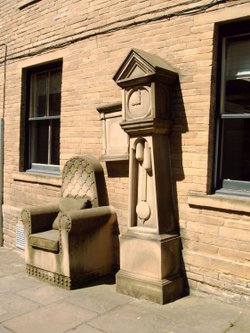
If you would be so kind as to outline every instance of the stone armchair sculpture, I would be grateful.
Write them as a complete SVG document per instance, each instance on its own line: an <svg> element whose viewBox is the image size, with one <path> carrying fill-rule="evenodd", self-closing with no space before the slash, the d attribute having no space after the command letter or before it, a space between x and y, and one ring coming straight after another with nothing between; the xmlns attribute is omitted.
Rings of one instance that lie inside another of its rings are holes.
<svg viewBox="0 0 250 333"><path fill-rule="evenodd" d="M91 156L73 157L65 164L62 175L61 197L58 204L41 207L34 207L22 210L22 220L25 232L25 260L28 274L68 289L76 288L98 277L110 274L116 269L116 265L114 253L114 239L119 236L114 233L117 225L115 212L108 204L103 171L99 162Z"/></svg>

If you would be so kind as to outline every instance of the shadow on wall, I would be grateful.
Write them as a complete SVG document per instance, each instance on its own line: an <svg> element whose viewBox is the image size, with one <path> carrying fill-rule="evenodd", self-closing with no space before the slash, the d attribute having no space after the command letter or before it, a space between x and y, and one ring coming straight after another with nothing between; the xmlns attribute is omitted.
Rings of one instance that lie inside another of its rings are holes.
<svg viewBox="0 0 250 333"><path fill-rule="evenodd" d="M180 82L178 79L175 89L176 89L173 104L173 112L172 116L173 120L173 125L171 133L169 137L170 147L171 168L172 176L173 198L173 203L176 221L177 221L178 233L180 233L179 208L178 196L180 198L183 194L177 192L177 182L182 182L185 178L185 173L184 175L182 152L183 154L182 137L183 133L189 132L185 111L185 108L183 100ZM186 283L186 293L189 294L189 289L188 282L186 274L185 264L181 255L182 274ZM183 250L182 240L181 242L181 247Z"/></svg>
<svg viewBox="0 0 250 333"><path fill-rule="evenodd" d="M106 161L106 166L108 177L109 178L129 178L129 160L118 160L116 161ZM115 271L116 273L119 269L120 265L120 251L119 238L120 232L118 223L117 222L114 226L113 234L114 234L113 240L114 248L114 260L116 264L115 267Z"/></svg>
<svg viewBox="0 0 250 333"><path fill-rule="evenodd" d="M129 161L127 160L122 160L120 161L107 161L106 164L107 171L108 175L108 177L113 178L128 178L129 176Z"/></svg>

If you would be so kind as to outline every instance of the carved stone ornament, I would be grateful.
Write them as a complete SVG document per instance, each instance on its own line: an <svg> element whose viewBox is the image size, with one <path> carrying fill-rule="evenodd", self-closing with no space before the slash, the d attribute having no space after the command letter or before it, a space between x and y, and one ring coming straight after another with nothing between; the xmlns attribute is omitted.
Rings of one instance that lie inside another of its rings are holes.
<svg viewBox="0 0 250 333"><path fill-rule="evenodd" d="M70 289L78 288L91 280L95 281L97 277L108 275L113 273L117 266L113 245L118 236L114 234L114 225L117 219L114 209L108 205L108 200L103 169L99 161L91 155L74 156L65 163L62 174L61 198L54 204L24 208L21 214L21 218L24 226L25 258L28 274L65 288Z"/></svg>
<svg viewBox="0 0 250 333"><path fill-rule="evenodd" d="M127 91L127 99L126 97L127 105L127 112L128 110L127 118L130 119L136 119L145 118L151 115L151 104L150 91L150 87L144 86L139 86Z"/></svg>
<svg viewBox="0 0 250 333"><path fill-rule="evenodd" d="M178 231L178 222L175 214L172 181L169 135L171 129L172 109L172 96L174 92L174 84L178 78L178 74L162 59L157 56L136 49L132 49L121 65L114 77L115 82L123 89L123 119L121 126L129 136L129 198L128 231L120 236L120 269L116 276L116 285L117 291L134 297L143 298L160 303L165 303L173 300L185 294L185 283L181 268L181 243Z"/></svg>
<svg viewBox="0 0 250 333"><path fill-rule="evenodd" d="M163 59L156 55L134 48L128 53L127 56L120 66L113 78L118 85L123 88L140 83L153 82L155 76L161 77L159 76L165 77L165 81L169 84L174 83L177 78L176 70Z"/></svg>
<svg viewBox="0 0 250 333"><path fill-rule="evenodd" d="M169 64L159 57L137 49L132 49L127 56L116 73L113 78L118 85L123 88L123 122L120 124L125 131L131 123L141 123L141 121L153 121L157 118L166 119L171 119L171 86L177 81L178 76L173 68ZM158 96L158 91L161 91L161 97Z"/></svg>
<svg viewBox="0 0 250 333"><path fill-rule="evenodd" d="M128 160L128 136L122 129L120 125L122 118L122 105L120 101L115 103L101 106L97 107L97 111L99 112L102 126L102 154L100 158L101 161L108 161L106 162L115 161Z"/></svg>

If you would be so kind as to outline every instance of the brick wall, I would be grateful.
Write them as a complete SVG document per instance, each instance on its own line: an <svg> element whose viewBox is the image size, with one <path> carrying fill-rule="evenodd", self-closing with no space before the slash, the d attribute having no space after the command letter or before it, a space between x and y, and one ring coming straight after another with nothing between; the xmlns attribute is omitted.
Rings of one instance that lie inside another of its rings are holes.
<svg viewBox="0 0 250 333"><path fill-rule="evenodd" d="M4 64L0 63L0 117L4 116L5 123L4 158L4 240L6 246L15 246L15 225L18 221L21 208L27 205L45 204L58 199L60 190L60 178L27 175L19 170L22 147L20 135L21 117L21 80L22 68L62 58L63 66L60 160L61 168L67 159L75 155L89 153L98 158L101 154L101 130L100 117L96 107L121 100L121 91L113 81L112 77L131 48L135 47L158 55L167 61L179 74L180 83L175 103L175 119L173 131L171 135L171 152L175 198L183 242L183 256L191 291L212 294L224 299L242 302L249 302L249 283L250 275L249 258L250 242L249 238L250 220L250 211L229 207L222 209L219 201L211 206L201 205L198 200L189 200L190 192L206 194L211 183L212 173L214 96L211 92L213 87L214 69L213 51L215 46L214 33L214 23L247 16L250 12L248 1L227 1L196 15L180 15L182 10L210 3L211 1L199 1L187 4L183 1L150 0L146 1L133 0L71 1L39 1L19 10L17 4L6 0L1 3L0 40L8 46L5 106L5 111L3 115L3 90ZM116 209L118 213L120 232L126 231L128 211L128 178L126 174L122 176L115 169L120 167L113 164L113 173L110 177L108 167L103 162L110 202ZM0 56L3 61L4 46L0 46ZM169 15L162 19L156 20L162 15ZM33 55L29 52L39 53Z"/></svg>

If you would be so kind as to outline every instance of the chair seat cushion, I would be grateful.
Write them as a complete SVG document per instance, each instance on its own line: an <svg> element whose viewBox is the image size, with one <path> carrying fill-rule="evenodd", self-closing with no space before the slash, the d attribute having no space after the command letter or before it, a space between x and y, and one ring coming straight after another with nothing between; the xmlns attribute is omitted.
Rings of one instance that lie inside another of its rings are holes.
<svg viewBox="0 0 250 333"><path fill-rule="evenodd" d="M91 207L91 203L90 202L86 197L84 198L79 198L81 197L75 198L71 197L67 197L65 198L61 198L59 202L59 207L60 211L57 216L52 225L53 230L54 229L57 230L59 229L59 221L61 214L68 211L84 209L85 208L89 208Z"/></svg>
<svg viewBox="0 0 250 333"><path fill-rule="evenodd" d="M57 253L59 252L59 231L57 230L52 230L54 229L47 231L38 233L30 234L29 239L30 245L33 247L41 249L46 250Z"/></svg>

